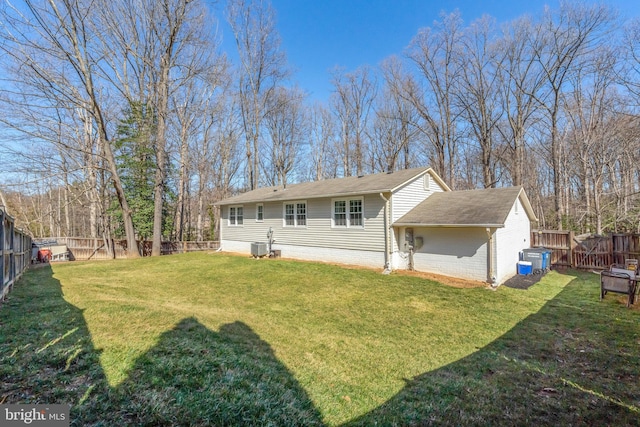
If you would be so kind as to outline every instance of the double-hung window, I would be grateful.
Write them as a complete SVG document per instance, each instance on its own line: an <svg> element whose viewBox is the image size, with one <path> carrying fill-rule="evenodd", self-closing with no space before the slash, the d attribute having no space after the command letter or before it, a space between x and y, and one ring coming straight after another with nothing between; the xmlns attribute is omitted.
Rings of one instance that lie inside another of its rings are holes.
<svg viewBox="0 0 640 427"><path fill-rule="evenodd" d="M289 227L306 227L307 213L307 209L306 202L302 201L296 202L290 202L284 204L284 226Z"/></svg>
<svg viewBox="0 0 640 427"><path fill-rule="evenodd" d="M355 198L353 199L334 199L332 209L333 213L332 224L333 227L364 227L364 219L363 214L364 210L362 198Z"/></svg>
<svg viewBox="0 0 640 427"><path fill-rule="evenodd" d="M346 202L345 200L338 200L334 202L334 226L347 226Z"/></svg>
<svg viewBox="0 0 640 427"><path fill-rule="evenodd" d="M353 199L349 201L349 225L353 227L363 227L363 203L362 199Z"/></svg>
<svg viewBox="0 0 640 427"><path fill-rule="evenodd" d="M306 220L307 216L306 207L306 203L302 202L298 202L300 203L296 203L296 226L306 226Z"/></svg>
<svg viewBox="0 0 640 427"><path fill-rule="evenodd" d="M256 221L259 222L263 222L264 220L264 205L261 203L256 205Z"/></svg>
<svg viewBox="0 0 640 427"><path fill-rule="evenodd" d="M229 207L229 215L228 222L230 226L239 226L243 224L243 207L241 206L231 206L233 207Z"/></svg>

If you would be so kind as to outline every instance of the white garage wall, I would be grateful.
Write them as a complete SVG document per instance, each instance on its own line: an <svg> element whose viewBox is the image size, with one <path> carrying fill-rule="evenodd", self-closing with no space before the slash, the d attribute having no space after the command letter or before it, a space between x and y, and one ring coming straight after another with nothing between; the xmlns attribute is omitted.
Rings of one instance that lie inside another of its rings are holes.
<svg viewBox="0 0 640 427"><path fill-rule="evenodd" d="M497 229L495 234L496 244L496 274L497 284L500 284L517 273L517 263L519 259L519 253L522 249L530 247L530 242L531 226L530 221L519 199L517 199L509 214L505 223L505 227Z"/></svg>
<svg viewBox="0 0 640 427"><path fill-rule="evenodd" d="M414 228L414 237L422 237L424 244L414 255L414 266L415 270L447 275L467 279L483 281L487 281L487 246L488 238L484 228Z"/></svg>

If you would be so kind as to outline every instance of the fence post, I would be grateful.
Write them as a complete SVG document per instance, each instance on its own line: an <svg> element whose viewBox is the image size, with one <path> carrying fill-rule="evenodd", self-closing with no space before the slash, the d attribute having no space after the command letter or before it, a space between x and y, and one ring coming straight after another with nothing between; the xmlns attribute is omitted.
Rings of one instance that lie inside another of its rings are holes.
<svg viewBox="0 0 640 427"><path fill-rule="evenodd" d="M15 225L12 220L9 223L9 256L9 284L10 282L9 290L12 287L16 277L15 258L15 231L14 227Z"/></svg>
<svg viewBox="0 0 640 427"><path fill-rule="evenodd" d="M31 238L22 231L15 228L14 220L0 206L0 301L2 301L28 266L31 258Z"/></svg>
<svg viewBox="0 0 640 427"><path fill-rule="evenodd" d="M3 210L4 209L0 209L0 301L4 298L5 270L5 214Z"/></svg>
<svg viewBox="0 0 640 427"><path fill-rule="evenodd" d="M576 244L574 237L574 233L573 231L569 231L568 240L569 238L568 247L568 258L570 268L575 268L576 264L573 257L574 251Z"/></svg>

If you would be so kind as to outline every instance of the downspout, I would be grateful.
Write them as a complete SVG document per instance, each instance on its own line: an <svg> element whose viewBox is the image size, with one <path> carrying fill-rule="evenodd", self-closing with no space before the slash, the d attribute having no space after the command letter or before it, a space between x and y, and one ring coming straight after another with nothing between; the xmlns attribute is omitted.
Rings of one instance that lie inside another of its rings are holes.
<svg viewBox="0 0 640 427"><path fill-rule="evenodd" d="M391 262L391 253L390 218L390 199L386 198L382 192L378 194L385 203L384 208L384 217L385 239L385 249L384 258L385 262L383 274L388 274L392 271Z"/></svg>
<svg viewBox="0 0 640 427"><path fill-rule="evenodd" d="M220 205L219 208L218 220L219 222L218 230L218 234L219 248L215 251L220 253L223 249L222 245L223 235L223 209L224 207ZM214 229L215 231L215 227L214 225Z"/></svg>
<svg viewBox="0 0 640 427"><path fill-rule="evenodd" d="M494 257L495 259L494 250L494 240L493 233L491 228L487 227L486 231L488 239L487 257L488 267L488 276L487 281L491 286L495 286L496 280L494 268Z"/></svg>

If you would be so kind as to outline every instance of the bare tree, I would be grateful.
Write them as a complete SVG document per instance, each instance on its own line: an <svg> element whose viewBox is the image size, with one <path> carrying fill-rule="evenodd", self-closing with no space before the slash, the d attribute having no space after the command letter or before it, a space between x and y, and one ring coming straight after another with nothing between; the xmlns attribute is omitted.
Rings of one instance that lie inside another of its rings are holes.
<svg viewBox="0 0 640 427"><path fill-rule="evenodd" d="M628 23L624 30L622 44L621 55L624 61L624 66L620 68L617 78L625 85L632 97L636 107L640 105L640 18L636 18Z"/></svg>
<svg viewBox="0 0 640 427"><path fill-rule="evenodd" d="M578 199L583 201L588 220L594 219L594 231L600 235L603 231L603 226L605 183L613 164L623 154L619 148L621 144L610 143L618 139L619 127L615 122L619 107L619 99L615 92L615 84L616 56L614 50L607 48L596 49L589 56L588 61L570 77L570 85L572 89L563 98L564 107L569 123L570 148L577 167L576 175L581 193Z"/></svg>
<svg viewBox="0 0 640 427"><path fill-rule="evenodd" d="M536 113L540 107L537 100L540 99L540 91L545 81L543 72L533 53L532 40L534 36L533 24L528 17L523 17L506 24L503 34L496 47L497 51L502 53L502 57L497 57L499 84L500 82L499 97L501 99L506 119L507 126L499 126L498 130L505 141L509 155L505 164L511 172L511 184L516 185L524 185L525 142L527 138L527 132L537 119Z"/></svg>
<svg viewBox="0 0 640 427"><path fill-rule="evenodd" d="M376 105L376 113L371 136L374 155L380 169L384 171L393 171L399 169L405 169L415 166L416 156L412 146L417 141L418 129L416 124L419 120L419 114L415 107L403 94L403 89L407 83L407 75L398 57L390 57L381 63L381 69L385 83L380 96Z"/></svg>
<svg viewBox="0 0 640 427"><path fill-rule="evenodd" d="M165 198L170 156L168 138L170 114L174 114L170 98L182 86L193 85L193 81L209 69L216 67L216 46L206 28L207 15L200 3L186 0L163 0L159 2L132 1L128 2L117 2L105 8L99 16L101 27L110 30L98 32L105 58L101 63L104 76L121 95L124 102L130 105L139 104L151 110L153 123L151 136L155 158L155 170L153 196L153 230L152 255L160 255L166 202ZM182 140L180 159L186 159L185 140ZM177 193L183 197L184 179ZM184 135L183 130L177 132L179 138ZM184 208L184 196L181 201Z"/></svg>
<svg viewBox="0 0 640 427"><path fill-rule="evenodd" d="M460 44L460 50L455 57L460 71L455 98L463 116L469 124L471 132L479 147L480 155L480 164L482 172L482 182L485 188L495 187L498 179L496 175L496 156L494 152L494 138L497 131L497 125L502 116L502 109L499 104L498 89L498 74L500 55L491 40L494 34L494 25L493 18L485 16L470 25L465 31Z"/></svg>
<svg viewBox="0 0 640 427"><path fill-rule="evenodd" d="M95 3L86 4L65 0L58 3L38 4L30 0L26 0L23 9L19 10L9 6L2 10L2 19L5 23L1 48L4 56L12 61L13 67L7 70L12 88L17 88L18 92L4 91L2 102L23 113L23 118L35 114L58 122L59 116L50 116L48 107L61 107L69 111L82 110L88 114L96 134L96 143L100 145L115 192L123 213L123 222L129 250L128 256L139 257L131 213L119 175L111 143L109 124L109 96L99 88L100 80L98 61L100 54L93 42L97 38L90 24L91 17L101 6ZM15 123L4 123L30 137L42 137L42 134L32 135L33 128L29 122ZM65 149L79 149L66 145Z"/></svg>
<svg viewBox="0 0 640 427"><path fill-rule="evenodd" d="M211 202L223 199L231 195L241 166L241 156L240 141L242 137L242 123L239 112L240 108L238 99L234 96L224 96L218 110L212 110L204 126L202 152L199 162L198 170L203 172L199 178L199 213L201 220L204 216L204 205L206 186L211 185L210 198ZM218 231L220 218L219 211L209 211L213 229Z"/></svg>
<svg viewBox="0 0 640 427"><path fill-rule="evenodd" d="M613 15L608 7L600 5L593 6L582 4L562 4L557 13L547 8L541 20L536 26L536 33L533 41L533 54L543 71L546 81L547 97L538 100L548 114L551 167L553 177L555 223L559 229L563 228L563 217L565 212L562 201L562 151L559 124L561 109L561 99L563 90L575 68L579 67L582 56L589 52L605 41L606 34L610 32Z"/></svg>
<svg viewBox="0 0 640 427"><path fill-rule="evenodd" d="M310 130L309 144L310 148L310 179L316 181L325 179L338 177L338 167L337 150L333 150L337 144L337 126L335 122L335 117L330 110L321 104L317 103L311 107Z"/></svg>
<svg viewBox="0 0 640 427"><path fill-rule="evenodd" d="M309 131L307 123L308 115L303 104L306 94L298 88L287 89L283 88L278 88L270 99L268 109L268 113L265 117L266 134L268 134L267 153L261 157L268 162L263 167L265 176L269 185L281 185L286 187L289 179L289 175L297 164L300 151L307 137Z"/></svg>
<svg viewBox="0 0 640 427"><path fill-rule="evenodd" d="M259 186L259 145L263 121L267 111L269 99L278 85L288 76L289 72L286 67L286 58L280 47L280 41L275 24L275 14L268 0L230 0L227 5L227 18L235 38L240 62L238 72L239 76L238 88L246 151L247 185L251 190Z"/></svg>
<svg viewBox="0 0 640 427"><path fill-rule="evenodd" d="M173 112L171 125L175 130L179 144L178 163L178 181L176 215L175 223L176 237L180 240L184 240L184 230L190 223L187 219L190 204L189 189L192 182L192 174L198 175L199 180L205 177L205 181L199 182L196 192L196 214L197 220L200 225L195 227L198 240L202 238L202 217L203 189L206 184L206 173L198 155L202 145L206 151L212 139L210 131L215 121L221 120L219 116L222 100L228 90L229 80L226 58L222 56L214 56L205 71L184 82L172 95L171 102ZM201 67L195 65L191 68L195 70ZM201 62L203 58L194 58Z"/></svg>
<svg viewBox="0 0 640 427"><path fill-rule="evenodd" d="M344 176L350 176L355 172L357 176L364 174L364 156L368 147L365 138L369 115L376 95L376 82L369 68L365 66L350 73L345 73L339 69L333 71L332 82L334 89L332 96L332 104L339 121L341 129L343 170Z"/></svg>
<svg viewBox="0 0 640 427"><path fill-rule="evenodd" d="M451 186L455 188L455 166L458 147L459 133L456 124L459 112L455 110L454 97L454 87L460 74L459 63L455 61L455 55L459 52L462 34L462 20L458 11L451 14L442 16L442 21L434 23L434 28L422 28L411 42L408 52L409 59L414 63L422 80L408 85L406 94L418 111L421 117L420 132L430 143L433 153L434 168Z"/></svg>

